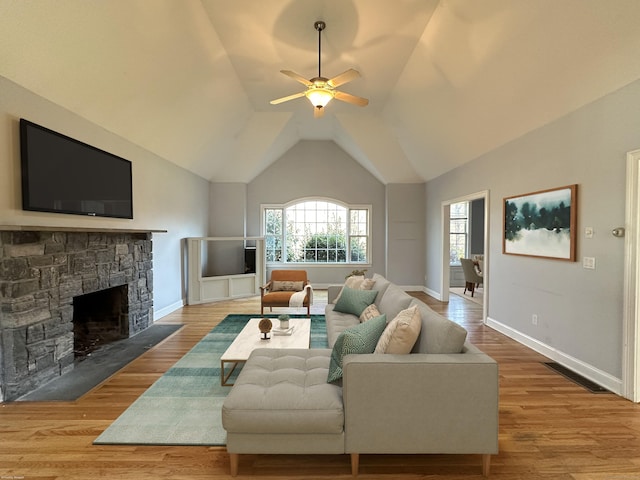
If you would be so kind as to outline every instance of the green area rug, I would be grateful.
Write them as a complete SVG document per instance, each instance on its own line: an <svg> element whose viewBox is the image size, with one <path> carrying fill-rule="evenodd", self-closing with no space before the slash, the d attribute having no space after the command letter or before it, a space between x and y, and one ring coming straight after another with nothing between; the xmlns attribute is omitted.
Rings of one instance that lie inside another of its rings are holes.
<svg viewBox="0 0 640 480"><path fill-rule="evenodd" d="M221 446L226 444L226 433L221 424L221 410L222 404L231 387L221 387L220 382L220 357L228 347L249 319L257 316L232 314L228 316L210 332L146 391L95 440L94 444L175 445ZM311 348L327 348L326 326L323 315L311 315ZM306 315L291 315L292 318L302 317Z"/></svg>

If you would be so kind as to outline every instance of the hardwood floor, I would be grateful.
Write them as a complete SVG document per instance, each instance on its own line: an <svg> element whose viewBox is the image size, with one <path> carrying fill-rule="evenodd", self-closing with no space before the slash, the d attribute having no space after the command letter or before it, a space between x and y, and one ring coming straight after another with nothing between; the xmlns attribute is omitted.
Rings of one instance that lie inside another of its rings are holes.
<svg viewBox="0 0 640 480"><path fill-rule="evenodd" d="M95 478L142 479L206 479L229 478L229 460L225 448L141 446L93 446L92 441L165 371L229 313L259 313L259 299L253 298L185 307L159 321L183 324L184 328L127 366L76 402L16 402L0 404L0 479L91 479ZM491 459L491 477L498 480L527 479L617 480L640 479L640 406L609 393L592 394L544 366L545 358L482 324L482 306L453 295L448 305L420 293L414 293L433 308L467 328L472 342L500 363L500 453ZM360 462L360 479L447 479L480 478L482 458L478 455L441 455L387 456L361 455ZM239 478L351 478L349 457L345 455L326 456L246 455L241 457ZM311 313L323 313L326 292L314 292L315 303Z"/></svg>

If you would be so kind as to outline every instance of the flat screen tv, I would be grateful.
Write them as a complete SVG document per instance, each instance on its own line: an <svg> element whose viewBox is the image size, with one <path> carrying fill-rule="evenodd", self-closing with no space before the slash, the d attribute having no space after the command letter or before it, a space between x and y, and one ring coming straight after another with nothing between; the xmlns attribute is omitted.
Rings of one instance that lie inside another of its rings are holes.
<svg viewBox="0 0 640 480"><path fill-rule="evenodd" d="M133 219L132 193L132 163L127 160L66 136L24 119L20 119L20 133L23 210Z"/></svg>

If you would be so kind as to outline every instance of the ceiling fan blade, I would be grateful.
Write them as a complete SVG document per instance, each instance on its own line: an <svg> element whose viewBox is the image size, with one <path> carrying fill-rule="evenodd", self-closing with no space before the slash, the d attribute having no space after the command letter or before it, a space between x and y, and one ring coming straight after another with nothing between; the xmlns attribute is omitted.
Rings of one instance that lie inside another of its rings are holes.
<svg viewBox="0 0 640 480"><path fill-rule="evenodd" d="M314 85L311 81L292 71L286 70L281 70L281 74L282 73L299 82L308 87Z"/></svg>
<svg viewBox="0 0 640 480"><path fill-rule="evenodd" d="M314 118L319 118L323 116L324 114L324 107L314 107Z"/></svg>
<svg viewBox="0 0 640 480"><path fill-rule="evenodd" d="M334 97L339 100L359 106L363 107L369 104L369 100L365 98L352 95L344 92L336 91Z"/></svg>
<svg viewBox="0 0 640 480"><path fill-rule="evenodd" d="M275 105L291 100L305 96L305 92L301 92L295 94L280 98L270 101L270 104Z"/></svg>
<svg viewBox="0 0 640 480"><path fill-rule="evenodd" d="M353 69L350 69L334 77L327 82L330 86L335 88L341 85L351 81L360 76L359 72Z"/></svg>

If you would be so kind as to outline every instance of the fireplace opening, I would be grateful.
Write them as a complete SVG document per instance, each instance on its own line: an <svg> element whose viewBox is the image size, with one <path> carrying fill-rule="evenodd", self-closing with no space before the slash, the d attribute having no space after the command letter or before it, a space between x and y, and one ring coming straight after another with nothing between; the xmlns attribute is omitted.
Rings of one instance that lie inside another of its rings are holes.
<svg viewBox="0 0 640 480"><path fill-rule="evenodd" d="M129 325L127 312L128 304L128 287L124 285L78 296L73 298L74 355L76 360L82 360L94 351L103 346L114 341L129 337Z"/></svg>

